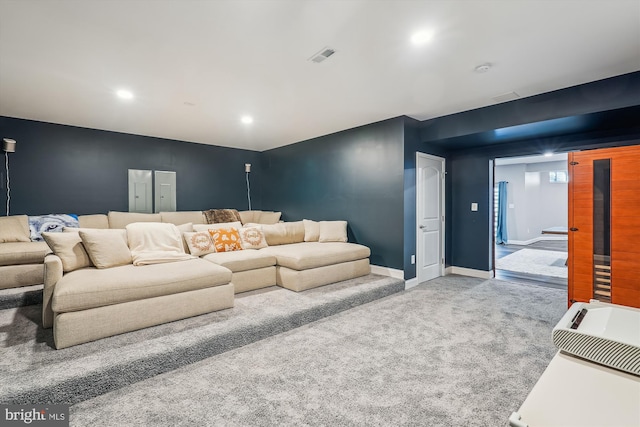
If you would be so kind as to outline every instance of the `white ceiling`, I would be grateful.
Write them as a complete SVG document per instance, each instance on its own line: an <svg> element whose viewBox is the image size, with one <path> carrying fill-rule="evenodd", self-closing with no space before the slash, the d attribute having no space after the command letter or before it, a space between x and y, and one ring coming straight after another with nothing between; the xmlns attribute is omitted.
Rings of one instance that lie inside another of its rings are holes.
<svg viewBox="0 0 640 427"><path fill-rule="evenodd" d="M623 0L269 0L0 0L0 115L225 146L263 150L405 114L421 120L494 104L494 97L514 91L523 97L640 70L640 0ZM410 36L419 29L431 29L435 34L429 45L411 45ZM307 59L327 45L338 52L320 65ZM129 88L136 99L124 102L113 95L119 88ZM251 114L256 121L249 127L239 122L241 114ZM484 74L474 73L475 66L491 62L492 68Z"/></svg>

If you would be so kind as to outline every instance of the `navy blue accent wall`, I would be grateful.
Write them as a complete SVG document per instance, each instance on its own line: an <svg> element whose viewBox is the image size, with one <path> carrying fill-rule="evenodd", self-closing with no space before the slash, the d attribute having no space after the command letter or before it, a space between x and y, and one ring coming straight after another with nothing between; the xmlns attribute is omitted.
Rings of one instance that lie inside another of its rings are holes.
<svg viewBox="0 0 640 427"><path fill-rule="evenodd" d="M128 169L162 170L175 171L177 180L177 210L203 210L211 208L234 208L245 211L248 207L244 169L244 163L251 163L252 203L254 209L261 208L260 181L262 176L259 152L83 128L4 117L0 117L0 136L17 140L16 152L10 154L11 214L24 214L73 213L82 214L105 213L110 210L128 211ZM1 193L2 206L0 213L5 211L5 172L2 166Z"/></svg>
<svg viewBox="0 0 640 427"><path fill-rule="evenodd" d="M264 208L282 210L284 220L293 221L304 219L321 220L347 220L349 224L349 240L369 246L372 252L370 260L372 264L403 270L403 158L403 118L395 118L263 152L263 169L265 177L262 195Z"/></svg>

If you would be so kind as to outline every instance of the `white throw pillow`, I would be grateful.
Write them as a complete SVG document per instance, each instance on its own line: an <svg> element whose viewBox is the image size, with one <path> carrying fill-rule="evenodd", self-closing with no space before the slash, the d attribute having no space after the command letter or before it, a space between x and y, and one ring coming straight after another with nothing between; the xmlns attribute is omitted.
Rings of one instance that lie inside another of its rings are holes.
<svg viewBox="0 0 640 427"><path fill-rule="evenodd" d="M347 233L347 221L319 221L319 242L348 242Z"/></svg>
<svg viewBox="0 0 640 427"><path fill-rule="evenodd" d="M185 253L190 253L189 250L184 234L187 232L193 232L193 224L191 223L185 223L187 224L182 224L177 226L178 229L182 236L182 242Z"/></svg>
<svg viewBox="0 0 640 427"><path fill-rule="evenodd" d="M82 268L94 266L84 246L81 238L78 232L63 232L63 233L53 232L43 232L42 236L53 252L56 255L60 258L65 273Z"/></svg>
<svg viewBox="0 0 640 427"><path fill-rule="evenodd" d="M239 229L239 232L243 249L259 249L264 248L268 246L265 236L260 226L250 226Z"/></svg>
<svg viewBox="0 0 640 427"><path fill-rule="evenodd" d="M211 237L208 231L202 231L198 232L184 232L184 238L187 244L189 250L192 255L199 256L204 255L215 252L215 247L211 239Z"/></svg>
<svg viewBox="0 0 640 427"><path fill-rule="evenodd" d="M93 264L98 268L108 268L132 263L132 257L126 239L126 230L120 229L112 229L106 230L96 229L92 230L80 231L79 234L82 240L84 246Z"/></svg>
<svg viewBox="0 0 640 427"><path fill-rule="evenodd" d="M304 219L303 218L303 222L305 231L304 242L315 242L319 240L320 232L320 227L318 222L310 220Z"/></svg>

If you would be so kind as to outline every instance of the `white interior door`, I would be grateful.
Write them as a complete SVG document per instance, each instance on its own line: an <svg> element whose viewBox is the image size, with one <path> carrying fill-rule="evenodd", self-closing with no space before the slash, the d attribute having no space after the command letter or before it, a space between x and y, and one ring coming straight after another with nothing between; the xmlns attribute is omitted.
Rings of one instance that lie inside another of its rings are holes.
<svg viewBox="0 0 640 427"><path fill-rule="evenodd" d="M416 275L419 283L444 275L444 184L444 159L438 157L417 153L416 165L417 221L417 244Z"/></svg>

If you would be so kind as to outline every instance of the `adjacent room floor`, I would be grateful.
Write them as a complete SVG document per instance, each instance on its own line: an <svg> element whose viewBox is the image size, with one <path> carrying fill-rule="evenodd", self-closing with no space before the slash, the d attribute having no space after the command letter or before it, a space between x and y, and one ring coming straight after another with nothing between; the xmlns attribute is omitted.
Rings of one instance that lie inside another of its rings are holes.
<svg viewBox="0 0 640 427"><path fill-rule="evenodd" d="M567 275L566 258L568 250L568 240L545 240L526 245L495 245L496 273L496 278L515 282L524 283L563 289L567 288ZM512 263L506 264L504 259L519 252L519 258ZM527 249L527 253L521 252ZM505 264L509 267L504 269Z"/></svg>

